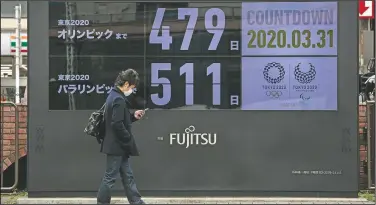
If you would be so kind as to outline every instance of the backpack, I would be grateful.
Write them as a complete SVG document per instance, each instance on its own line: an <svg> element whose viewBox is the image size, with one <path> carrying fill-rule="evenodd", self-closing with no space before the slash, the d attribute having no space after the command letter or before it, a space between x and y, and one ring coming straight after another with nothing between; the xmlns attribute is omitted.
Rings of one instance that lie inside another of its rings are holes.
<svg viewBox="0 0 376 205"><path fill-rule="evenodd" d="M84 130L85 133L96 138L98 143L101 144L102 140L103 141L105 133L105 122L104 118L105 108L105 103L100 109L92 113L89 118L88 123Z"/></svg>

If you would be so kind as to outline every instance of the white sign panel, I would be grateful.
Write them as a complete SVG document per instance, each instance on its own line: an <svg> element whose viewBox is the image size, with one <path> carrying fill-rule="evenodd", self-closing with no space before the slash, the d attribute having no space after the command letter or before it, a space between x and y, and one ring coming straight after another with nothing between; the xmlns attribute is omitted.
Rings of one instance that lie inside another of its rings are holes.
<svg viewBox="0 0 376 205"><path fill-rule="evenodd" d="M337 57L256 57L242 57L242 110L337 110Z"/></svg>
<svg viewBox="0 0 376 205"><path fill-rule="evenodd" d="M1 55L12 55L13 57L14 53L12 52L11 51L11 36L15 35L14 34L14 32L10 33L1 33ZM22 36L26 36L28 34L24 33L21 33ZM26 52L25 54L27 54Z"/></svg>
<svg viewBox="0 0 376 205"><path fill-rule="evenodd" d="M256 3L242 3L242 55L333 55L337 55L337 2L258 2Z"/></svg>

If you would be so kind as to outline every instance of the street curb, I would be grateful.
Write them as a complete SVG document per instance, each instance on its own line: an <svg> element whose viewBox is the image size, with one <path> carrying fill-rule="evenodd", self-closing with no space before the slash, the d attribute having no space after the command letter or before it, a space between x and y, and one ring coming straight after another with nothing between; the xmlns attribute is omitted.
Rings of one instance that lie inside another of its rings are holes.
<svg viewBox="0 0 376 205"><path fill-rule="evenodd" d="M303 204L375 204L362 198L268 198L246 197L202 197L180 198L151 198L145 197L144 200L147 204L292 204L296 203ZM96 198L30 198L24 197L17 200L17 204L96 204ZM117 198L112 198L112 204L128 204L127 198Z"/></svg>

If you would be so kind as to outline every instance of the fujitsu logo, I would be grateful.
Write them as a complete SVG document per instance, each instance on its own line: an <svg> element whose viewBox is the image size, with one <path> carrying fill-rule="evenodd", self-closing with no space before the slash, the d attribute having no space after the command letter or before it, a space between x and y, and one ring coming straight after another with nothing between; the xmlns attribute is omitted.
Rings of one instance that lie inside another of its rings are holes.
<svg viewBox="0 0 376 205"><path fill-rule="evenodd" d="M195 133L195 126L191 125L185 129L185 133L170 133L170 145L175 145L173 144L181 145L185 146L185 148L196 145L197 146L201 145L203 146L210 145L212 146L216 144L217 140L217 134L215 133Z"/></svg>

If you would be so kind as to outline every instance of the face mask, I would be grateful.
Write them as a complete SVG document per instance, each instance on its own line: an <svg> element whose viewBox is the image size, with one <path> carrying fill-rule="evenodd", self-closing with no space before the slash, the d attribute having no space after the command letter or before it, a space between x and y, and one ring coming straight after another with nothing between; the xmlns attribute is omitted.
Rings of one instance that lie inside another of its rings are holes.
<svg viewBox="0 0 376 205"><path fill-rule="evenodd" d="M130 89L127 91L123 92L125 96L128 96L132 94L134 92L132 91L134 90Z"/></svg>

